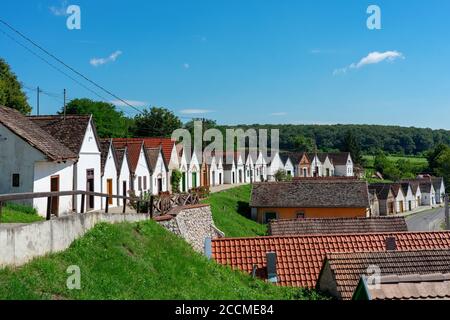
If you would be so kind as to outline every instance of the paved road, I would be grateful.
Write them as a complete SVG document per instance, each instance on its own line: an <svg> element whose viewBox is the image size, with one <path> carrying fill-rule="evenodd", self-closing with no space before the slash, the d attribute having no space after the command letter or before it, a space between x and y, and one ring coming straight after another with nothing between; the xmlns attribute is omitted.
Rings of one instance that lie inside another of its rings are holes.
<svg viewBox="0 0 450 320"><path fill-rule="evenodd" d="M441 225L445 218L445 212L444 208L438 208L414 214L406 218L407 225L409 231L432 231L441 230Z"/></svg>

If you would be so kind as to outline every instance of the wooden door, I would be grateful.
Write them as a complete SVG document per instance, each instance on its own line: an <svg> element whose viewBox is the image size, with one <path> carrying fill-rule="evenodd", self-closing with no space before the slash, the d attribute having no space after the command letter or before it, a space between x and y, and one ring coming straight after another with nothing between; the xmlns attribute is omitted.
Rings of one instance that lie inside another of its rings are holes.
<svg viewBox="0 0 450 320"><path fill-rule="evenodd" d="M113 203L113 197L112 199L113 191L113 181L112 179L108 179L107 182L107 192L110 197L109 196L108 201L109 205L112 205Z"/></svg>
<svg viewBox="0 0 450 320"><path fill-rule="evenodd" d="M94 171L93 169L89 169L88 171L87 169L87 176L86 174L87 179L86 184L86 191L90 192L94 192L95 189L94 184ZM87 198L87 208L90 210L94 209L94 197L93 195L89 195Z"/></svg>
<svg viewBox="0 0 450 320"><path fill-rule="evenodd" d="M57 216L59 216L59 197L52 197L51 206L51 214ZM52 177L51 178L51 192L59 192L60 187L60 183L59 176L54 176Z"/></svg>
<svg viewBox="0 0 450 320"><path fill-rule="evenodd" d="M182 175L182 182L181 180L182 186L182 192L186 192L186 172L183 172Z"/></svg>

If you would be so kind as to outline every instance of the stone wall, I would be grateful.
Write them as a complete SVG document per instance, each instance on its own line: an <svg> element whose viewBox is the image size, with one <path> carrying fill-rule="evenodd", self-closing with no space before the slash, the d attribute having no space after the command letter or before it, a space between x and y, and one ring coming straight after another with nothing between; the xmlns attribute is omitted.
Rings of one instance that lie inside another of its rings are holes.
<svg viewBox="0 0 450 320"><path fill-rule="evenodd" d="M14 225L0 224L0 267L11 266L19 266L28 262L34 258L48 254L62 251L68 248L74 240L78 239L100 222L116 223L127 222L135 222L151 219L147 214L109 214L97 212L91 213L70 215L47 221L21 225Z"/></svg>
<svg viewBox="0 0 450 320"><path fill-rule="evenodd" d="M204 244L206 238L215 238L225 236L222 232L215 227L210 207L209 205L199 204L201 205L196 205L180 207L175 208L167 215L155 218L158 223L168 230L186 240L197 252L204 253Z"/></svg>

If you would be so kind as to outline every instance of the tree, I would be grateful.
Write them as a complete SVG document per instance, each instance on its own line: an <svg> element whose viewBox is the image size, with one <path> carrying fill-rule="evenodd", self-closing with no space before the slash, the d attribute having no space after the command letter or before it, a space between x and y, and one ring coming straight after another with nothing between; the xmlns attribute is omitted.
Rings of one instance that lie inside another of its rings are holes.
<svg viewBox="0 0 450 320"><path fill-rule="evenodd" d="M303 136L297 136L292 139L293 146L296 151L308 152L312 152L316 151L317 147L316 146L315 140L311 138Z"/></svg>
<svg viewBox="0 0 450 320"><path fill-rule="evenodd" d="M363 159L362 158L361 152L360 143L353 133L353 132L349 130L346 134L343 143L343 147L342 145L341 151L346 152L350 152L351 156L353 160L356 164L361 164Z"/></svg>
<svg viewBox="0 0 450 320"><path fill-rule="evenodd" d="M80 115L85 114L92 114L95 122L98 135L102 138L112 137L110 138L123 137L129 137L129 130L132 120L124 116L123 112L117 110L113 104L99 101L94 101L86 98L84 99L75 99L68 103L66 107L66 114L76 114ZM64 110L63 109L58 113L63 114Z"/></svg>
<svg viewBox="0 0 450 320"><path fill-rule="evenodd" d="M180 191L180 183L182 176L182 172L176 169L172 171L171 181L172 189L172 191L175 193L179 193Z"/></svg>
<svg viewBox="0 0 450 320"><path fill-rule="evenodd" d="M182 123L178 117L171 111L164 108L153 107L150 109L145 109L142 114L137 115L134 119L134 125L133 132L134 136L139 137L170 137L175 130L182 127Z"/></svg>
<svg viewBox="0 0 450 320"><path fill-rule="evenodd" d="M275 174L274 176L276 181L279 182L287 181L291 181L292 180L292 176L287 174L285 170L281 169L279 169Z"/></svg>
<svg viewBox="0 0 450 320"><path fill-rule="evenodd" d="M15 109L19 111L24 114L30 114L32 110L30 106L27 101L27 96L22 91L22 87L15 74L11 70L8 64L4 60L0 58L0 105Z"/></svg>
<svg viewBox="0 0 450 320"><path fill-rule="evenodd" d="M444 144L440 144L428 153L427 158L429 162L429 165L431 173L437 176L442 176L445 181L447 187L450 183L450 147Z"/></svg>

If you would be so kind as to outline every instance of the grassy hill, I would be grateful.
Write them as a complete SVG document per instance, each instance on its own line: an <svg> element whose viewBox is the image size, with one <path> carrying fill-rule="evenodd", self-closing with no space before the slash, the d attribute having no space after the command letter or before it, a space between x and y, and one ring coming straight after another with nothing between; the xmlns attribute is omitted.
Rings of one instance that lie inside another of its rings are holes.
<svg viewBox="0 0 450 320"><path fill-rule="evenodd" d="M82 238L74 242L70 248L64 252L37 259L21 268L0 270L0 299L297 299L318 297L315 293L298 289L277 287L217 264L194 252L186 242L167 231L152 221L133 224L119 224L115 225L99 224ZM67 290L66 283L68 275L65 270L72 265L80 266L81 273L81 290Z"/></svg>
<svg viewBox="0 0 450 320"><path fill-rule="evenodd" d="M203 202L210 204L213 215L214 222L219 229L225 233L227 237L246 237L266 235L267 230L267 226L259 224L254 221L249 219L250 209L248 205L251 194L251 185L246 185L220 192L209 195L211 196Z"/></svg>

